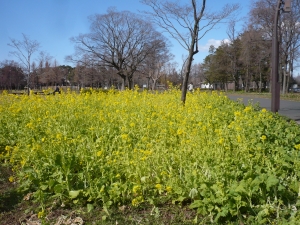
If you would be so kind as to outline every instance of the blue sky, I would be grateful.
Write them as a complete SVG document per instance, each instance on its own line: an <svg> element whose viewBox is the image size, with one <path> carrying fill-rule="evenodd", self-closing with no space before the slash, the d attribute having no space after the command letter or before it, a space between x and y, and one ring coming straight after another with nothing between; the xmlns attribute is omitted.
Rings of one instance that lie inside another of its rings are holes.
<svg viewBox="0 0 300 225"><path fill-rule="evenodd" d="M18 40L22 40L22 33L26 34L33 40L37 40L41 46L40 50L44 51L57 60L58 64L63 65L71 65L64 60L65 56L70 55L74 52L74 45L70 42L70 38L79 34L89 32L89 27L88 16L98 13L99 14L105 13L109 7L116 7L117 11L127 10L138 14L140 10L149 10L149 8L138 1L140 0L0 0L0 7L1 11L0 16L0 62L6 60L17 60L8 53L13 50L8 44L11 38ZM213 30L208 33L200 42L200 51L195 57L195 62L202 62L204 58L208 53L208 47L212 44L217 47L220 42L228 37L226 33L227 25L223 23L219 25ZM239 17L241 18L247 15L250 5L250 0L238 1L240 0L207 0L207 9L211 9L223 6L227 3L235 3L240 2L241 6L239 13ZM173 46L170 51L175 55L175 60L181 65L182 63L182 56L188 53L166 34ZM240 31L244 20L240 19Z"/></svg>

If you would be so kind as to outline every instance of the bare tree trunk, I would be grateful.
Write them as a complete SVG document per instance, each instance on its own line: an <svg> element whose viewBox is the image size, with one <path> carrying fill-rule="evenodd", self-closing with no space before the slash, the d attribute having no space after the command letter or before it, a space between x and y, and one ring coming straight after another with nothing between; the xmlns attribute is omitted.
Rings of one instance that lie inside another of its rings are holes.
<svg viewBox="0 0 300 225"><path fill-rule="evenodd" d="M244 89L246 93L247 92L249 91L249 69L247 64L246 74L245 85Z"/></svg>
<svg viewBox="0 0 300 225"><path fill-rule="evenodd" d="M185 75L183 79L182 88L181 100L183 104L185 104L186 98L187 89L189 76L191 68L193 57L194 53L193 55L194 44L192 44L189 54L187 62L187 65Z"/></svg>
<svg viewBox="0 0 300 225"><path fill-rule="evenodd" d="M120 75L122 79L120 80L122 80L121 89L122 91L126 89L125 88L126 76L122 75Z"/></svg>
<svg viewBox="0 0 300 225"><path fill-rule="evenodd" d="M154 91L156 88L157 79L152 79L152 90Z"/></svg>
<svg viewBox="0 0 300 225"><path fill-rule="evenodd" d="M289 92L290 79L293 78L293 60L292 58L289 62L289 68L288 75L287 79L288 77L287 82L287 91Z"/></svg>
<svg viewBox="0 0 300 225"><path fill-rule="evenodd" d="M286 82L287 84L286 75L286 70L284 69L282 73L283 77L282 92L283 96L286 92Z"/></svg>
<svg viewBox="0 0 300 225"><path fill-rule="evenodd" d="M259 74L260 75L259 88L259 93L261 93L262 89L262 79L261 68Z"/></svg>
<svg viewBox="0 0 300 225"><path fill-rule="evenodd" d="M127 77L128 81L128 89L131 90L133 89L133 77L131 76L129 76Z"/></svg>

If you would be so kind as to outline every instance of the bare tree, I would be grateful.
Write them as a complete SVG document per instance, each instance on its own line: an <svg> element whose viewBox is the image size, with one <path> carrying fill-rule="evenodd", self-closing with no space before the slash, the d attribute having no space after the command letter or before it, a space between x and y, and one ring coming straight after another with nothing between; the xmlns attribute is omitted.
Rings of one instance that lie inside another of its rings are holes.
<svg viewBox="0 0 300 225"><path fill-rule="evenodd" d="M180 84L180 76L177 70L178 70L178 63L176 62L168 62L165 66L164 70L166 74L165 82L166 88L168 84L168 82L172 83L172 85L176 86Z"/></svg>
<svg viewBox="0 0 300 225"><path fill-rule="evenodd" d="M52 63L50 63L53 57L51 56L47 53L43 51L41 51L37 59L38 64L37 69L37 73L36 84L38 87L41 83L48 84L49 84L48 80L49 76L48 77L47 71L49 71L51 64Z"/></svg>
<svg viewBox="0 0 300 225"><path fill-rule="evenodd" d="M292 2L291 13L281 15L280 18L281 20L278 27L279 39L280 68L282 68L280 74L281 76L280 81L282 85L282 92L283 94L288 90L289 82L293 77L294 64L296 60L296 56L299 50L300 44L300 27L299 23L300 17L300 0L293 0ZM276 8L277 0L256 0L252 6L250 13L250 21L251 25L260 30L264 32L264 37L271 39L273 32L273 18Z"/></svg>
<svg viewBox="0 0 300 225"><path fill-rule="evenodd" d="M25 72L27 85L28 94L29 94L30 82L31 68L31 64L32 56L40 47L40 43L35 40L31 40L27 35L23 34L22 33L23 39L22 41L13 39L10 39L12 43L8 43L9 46L15 49L14 51L10 52L13 55L18 58L18 59L23 67L23 71Z"/></svg>
<svg viewBox="0 0 300 225"><path fill-rule="evenodd" d="M55 76L53 77L53 81L52 79L53 84L58 85L62 85L64 79L64 75L61 70L56 60L54 60L53 63L53 69L52 67Z"/></svg>
<svg viewBox="0 0 300 225"><path fill-rule="evenodd" d="M149 73L149 77L152 79L152 90L155 90L157 81L162 75L161 69L162 71L162 65L161 63L157 63L156 66L155 64L153 70Z"/></svg>
<svg viewBox="0 0 300 225"><path fill-rule="evenodd" d="M193 83L195 88L200 88L201 86L202 70L202 65L199 63L195 63L197 64L193 64L191 68L191 72L190 76L191 80L190 78L191 83Z"/></svg>
<svg viewBox="0 0 300 225"><path fill-rule="evenodd" d="M88 54L91 60L95 65L97 64L111 67L117 70L117 74L121 77L123 82L122 89L124 89L126 80L127 78L129 90L132 88L132 81L133 75L138 69L145 59L151 52L154 49L160 48L160 43L166 39L153 28L152 24L142 19L140 15L137 15L127 11L117 12L110 8L107 13L100 15L98 14L90 17L91 27L91 32L88 34L79 35L79 36L71 39L76 45L76 53L78 56ZM72 60L72 57L68 57L67 60Z"/></svg>
<svg viewBox="0 0 300 225"><path fill-rule="evenodd" d="M245 91L249 91L251 84L255 83L257 89L261 90L269 80L269 68L271 43L270 40L266 39L263 31L254 26L249 25L243 32L235 42L238 44L239 52L239 60L238 62L241 73L239 74L242 81Z"/></svg>
<svg viewBox="0 0 300 225"><path fill-rule="evenodd" d="M186 98L187 86L192 63L194 55L199 52L198 45L199 40L209 31L215 27L220 21L226 18L239 8L239 4L225 5L223 9L219 12L215 12L211 13L205 10L206 4L206 0L199 1L195 0L190 0L189 3L184 3L187 1L176 1L176 2L168 0L141 0L141 2L151 7L152 12L147 12L158 25L172 36L182 47L188 51L188 54L184 79L183 79L181 100L184 105ZM200 26L200 21L202 21L204 25ZM180 31L184 30L184 32Z"/></svg>
<svg viewBox="0 0 300 225"><path fill-rule="evenodd" d="M293 76L293 65L297 58L294 57L299 49L300 45L300 14L299 9L300 11L300 1L295 0L293 3L292 12L283 16L282 22L280 28L281 34L281 38L282 64L283 71L282 76L282 93L285 94L289 88L289 82Z"/></svg>
<svg viewBox="0 0 300 225"><path fill-rule="evenodd" d="M7 61L0 62L0 88L3 89L18 89L25 86L24 74L23 73L22 69L17 62L13 61L5 60Z"/></svg>
<svg viewBox="0 0 300 225"><path fill-rule="evenodd" d="M156 84L157 82L165 73L161 72L166 65L173 57L173 55L169 53L169 48L165 41L157 40L155 45L159 47L158 48L152 49L149 50L148 55L145 59L145 60L141 69L142 74L146 74L146 77L150 80L151 78L152 84L152 88L150 89L154 90L156 88ZM148 88L149 86L149 81L148 83Z"/></svg>
<svg viewBox="0 0 300 225"><path fill-rule="evenodd" d="M231 20L228 26L227 32L230 42L231 42L230 47L231 48L227 48L227 54L231 62L231 68L230 66L231 71L231 75L234 82L233 90L235 91L238 90L239 86L238 62L240 50L239 39L237 38L236 27L236 22L235 20Z"/></svg>

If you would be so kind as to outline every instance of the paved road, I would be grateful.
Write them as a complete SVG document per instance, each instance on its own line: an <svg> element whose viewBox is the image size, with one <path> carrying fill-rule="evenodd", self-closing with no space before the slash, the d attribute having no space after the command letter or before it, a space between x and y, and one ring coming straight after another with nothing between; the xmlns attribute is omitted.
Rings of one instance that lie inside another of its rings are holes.
<svg viewBox="0 0 300 225"><path fill-rule="evenodd" d="M287 100L280 99L280 108L278 112L281 115L285 116L294 120L298 123L300 124L300 102ZM233 100L243 99L242 100L243 102L246 106L249 102L249 101L253 102L255 105L255 103L259 103L260 107L271 111L271 99L266 98L262 98L250 96L236 95L230 95L229 93L228 97Z"/></svg>

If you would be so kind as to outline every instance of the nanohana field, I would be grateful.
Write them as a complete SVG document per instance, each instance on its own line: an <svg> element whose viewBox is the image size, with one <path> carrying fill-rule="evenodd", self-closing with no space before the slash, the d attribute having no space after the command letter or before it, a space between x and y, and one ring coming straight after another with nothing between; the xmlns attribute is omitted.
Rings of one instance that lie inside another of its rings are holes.
<svg viewBox="0 0 300 225"><path fill-rule="evenodd" d="M115 205L129 205L136 208L145 203L152 205L166 203L187 204L201 217L208 217L210 221L238 220L266 224L273 220L296 221L300 219L299 211L300 205L300 127L294 122L289 122L277 115L253 105L245 106L231 100L221 93L196 91L188 94L185 106L180 101L180 91L172 90L161 93L140 92L136 90L100 92L91 90L84 93L78 94L69 91L58 95L26 95L22 96L5 94L0 95L0 161L12 168L14 175L9 178L10 182L16 182L24 194L33 193L33 199L43 205L48 199L55 199L61 203L68 203L86 206L91 211L95 205L100 205L106 210ZM43 216L42 210L39 216Z"/></svg>

